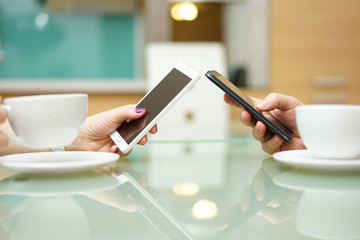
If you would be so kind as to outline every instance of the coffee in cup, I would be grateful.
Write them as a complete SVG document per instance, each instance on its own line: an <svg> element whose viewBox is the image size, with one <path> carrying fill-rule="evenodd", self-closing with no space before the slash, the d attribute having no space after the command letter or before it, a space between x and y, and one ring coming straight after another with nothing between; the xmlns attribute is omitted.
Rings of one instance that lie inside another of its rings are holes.
<svg viewBox="0 0 360 240"><path fill-rule="evenodd" d="M32 148L41 148L60 147L69 145L77 136L84 124L87 115L88 99L87 94L51 94L47 95L40 95L6 98L3 105L0 105L7 113L9 121L16 136L7 134L9 140L15 143Z"/></svg>
<svg viewBox="0 0 360 240"><path fill-rule="evenodd" d="M348 159L360 157L360 105L324 104L320 104L318 105L307 105L296 107L296 121L299 134L308 150L316 157L323 158L327 158Z"/></svg>

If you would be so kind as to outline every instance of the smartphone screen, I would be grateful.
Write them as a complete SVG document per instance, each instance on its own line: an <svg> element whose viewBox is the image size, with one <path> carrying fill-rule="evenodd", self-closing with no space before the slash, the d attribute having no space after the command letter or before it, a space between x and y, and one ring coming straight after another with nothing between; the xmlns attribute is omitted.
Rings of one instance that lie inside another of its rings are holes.
<svg viewBox="0 0 360 240"><path fill-rule="evenodd" d="M185 75L185 74L174 68L169 73L155 88L151 90L147 96L137 104L137 108L146 108L146 114L139 119L133 120L128 121L121 125L117 130L119 133L129 145L141 131L148 126L161 111L166 107L168 103L172 101L178 94L191 80L191 78Z"/></svg>
<svg viewBox="0 0 360 240"><path fill-rule="evenodd" d="M152 90L148 92L146 96L136 105L136 108L145 108L147 113L139 119L126 121L114 132L110 136L118 146L123 153L125 153L141 139L171 107L200 77L199 73L182 63L178 63Z"/></svg>
<svg viewBox="0 0 360 240"><path fill-rule="evenodd" d="M292 132L272 115L270 112L266 112L262 113L257 110L256 109L250 97L248 96L226 78L216 71L209 71L204 75L216 85L220 88L242 107L251 113L253 117L262 122L263 122L270 131L279 136L287 142L291 140Z"/></svg>

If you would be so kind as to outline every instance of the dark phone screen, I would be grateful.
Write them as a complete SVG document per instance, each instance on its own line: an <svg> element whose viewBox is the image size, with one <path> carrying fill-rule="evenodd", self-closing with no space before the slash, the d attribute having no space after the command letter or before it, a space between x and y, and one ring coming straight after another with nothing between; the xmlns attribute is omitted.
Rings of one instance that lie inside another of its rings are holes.
<svg viewBox="0 0 360 240"><path fill-rule="evenodd" d="M175 68L172 69L158 85L149 92L147 96L138 103L137 108L146 108L146 114L139 119L133 120L129 120L123 123L117 130L118 132L129 145L143 129L147 127L160 112L166 107L191 80L191 78L186 75Z"/></svg>

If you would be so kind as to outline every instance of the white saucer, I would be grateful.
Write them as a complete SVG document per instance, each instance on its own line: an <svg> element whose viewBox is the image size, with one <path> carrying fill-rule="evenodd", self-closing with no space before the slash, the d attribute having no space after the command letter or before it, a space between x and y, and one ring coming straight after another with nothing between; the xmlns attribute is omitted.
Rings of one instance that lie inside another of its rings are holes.
<svg viewBox="0 0 360 240"><path fill-rule="evenodd" d="M312 156L308 150L292 150L280 152L273 154L273 158L278 161L285 164L303 168L307 169L324 170L351 171L360 170L360 159L327 159L319 158Z"/></svg>
<svg viewBox="0 0 360 240"><path fill-rule="evenodd" d="M0 157L0 166L19 172L37 174L53 174L70 173L87 171L93 169L115 162L119 159L119 155L114 153L102 152L80 151L70 151L66 152L46 152L28 153L7 155Z"/></svg>

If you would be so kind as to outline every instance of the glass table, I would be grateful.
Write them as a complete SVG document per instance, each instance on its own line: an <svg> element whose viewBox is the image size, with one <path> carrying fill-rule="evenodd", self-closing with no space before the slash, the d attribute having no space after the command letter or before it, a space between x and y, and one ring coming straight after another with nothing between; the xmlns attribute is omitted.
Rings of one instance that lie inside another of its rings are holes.
<svg viewBox="0 0 360 240"><path fill-rule="evenodd" d="M123 157L116 163L88 172L59 175L30 175L12 172L0 167L0 239L102 239L244 239L248 240L257 239L360 239L360 172L333 172L304 170L281 165L262 151L259 143L249 137L238 137L224 140L213 140L178 142L172 141L150 142L145 146L137 146L128 157Z"/></svg>

